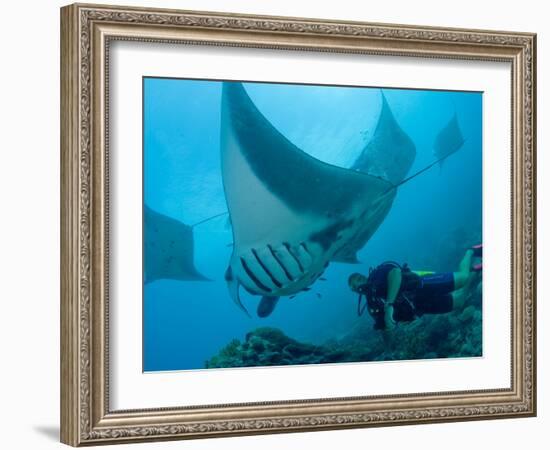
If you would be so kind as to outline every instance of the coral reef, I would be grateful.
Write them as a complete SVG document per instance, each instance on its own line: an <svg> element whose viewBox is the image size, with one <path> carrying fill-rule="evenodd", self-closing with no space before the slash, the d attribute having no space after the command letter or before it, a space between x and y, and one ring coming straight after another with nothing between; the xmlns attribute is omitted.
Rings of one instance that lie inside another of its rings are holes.
<svg viewBox="0 0 550 450"><path fill-rule="evenodd" d="M401 324L392 331L373 331L371 318L363 317L347 335L339 339L333 339L320 345L316 345L300 342L287 336L280 329L265 327L257 328L247 334L244 341L233 340L215 356L204 363L206 368L265 366L370 361L406 360L457 357L473 357L482 355L482 333L481 288L476 288L473 292L464 310L438 315L425 315L409 323Z"/></svg>
<svg viewBox="0 0 550 450"><path fill-rule="evenodd" d="M324 347L299 342L287 336L279 329L267 327L262 327L248 333L242 343L236 339L232 341L215 356L205 363L205 368L222 367L272 366L277 365L304 364L324 362L325 351Z"/></svg>

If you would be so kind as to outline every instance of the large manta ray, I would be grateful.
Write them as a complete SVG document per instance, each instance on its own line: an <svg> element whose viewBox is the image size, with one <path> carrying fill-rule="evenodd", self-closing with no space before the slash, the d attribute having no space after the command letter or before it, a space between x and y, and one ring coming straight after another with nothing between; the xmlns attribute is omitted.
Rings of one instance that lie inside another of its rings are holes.
<svg viewBox="0 0 550 450"><path fill-rule="evenodd" d="M221 140L222 177L233 233L233 250L225 276L232 299L248 314L239 297L239 287L243 286L250 294L263 296L258 308L258 315L265 316L272 311L279 297L294 295L306 289L318 279L331 261L357 262L356 252L364 246L385 218L396 195L395 183L370 173L366 157L351 170L327 164L303 152L272 126L252 102L241 83L224 81L222 91ZM385 118L378 132L387 132L387 127L397 126L384 98ZM414 146L399 128L399 136L414 160ZM377 171L390 169L392 162L380 163ZM400 171L399 176L404 176L411 165L407 163L409 167ZM391 146L391 142L385 142L386 149ZM377 149L381 142L372 145Z"/></svg>
<svg viewBox="0 0 550 450"><path fill-rule="evenodd" d="M148 283L160 279L171 279L185 281L207 281L208 279L198 272L194 265L193 259L194 255L194 244L192 227L172 218L157 212L144 205L144 282Z"/></svg>

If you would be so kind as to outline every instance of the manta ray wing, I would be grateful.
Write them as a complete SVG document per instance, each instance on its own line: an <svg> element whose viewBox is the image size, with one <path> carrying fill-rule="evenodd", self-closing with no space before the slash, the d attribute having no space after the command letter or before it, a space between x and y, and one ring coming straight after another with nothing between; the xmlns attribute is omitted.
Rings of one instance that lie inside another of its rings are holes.
<svg viewBox="0 0 550 450"><path fill-rule="evenodd" d="M388 180L395 185L402 181L409 171L416 156L416 149L413 142L400 126L395 117L384 94L382 92L382 107L376 127L372 137L351 167L351 169L359 171ZM345 246L336 253L332 259L337 262L358 263L357 252L362 249L383 221L391 207L391 203L386 203L385 207L376 211L367 225L360 232L347 242Z"/></svg>
<svg viewBox="0 0 550 450"><path fill-rule="evenodd" d="M434 144L434 154L441 166L446 158L460 149L465 141L459 126L457 114L455 113L453 116L437 135Z"/></svg>
<svg viewBox="0 0 550 450"><path fill-rule="evenodd" d="M194 265L194 242L192 228L181 222L153 210L145 204L144 217L144 255L145 265L144 269L145 284L160 279L168 279L188 281L207 281L208 279L198 272Z"/></svg>
<svg viewBox="0 0 550 450"><path fill-rule="evenodd" d="M234 246L226 276L231 297L245 311L238 294L240 284L252 294L270 298L296 294L313 283L323 272L334 255L359 235L363 236L366 229L376 228L381 216L385 215L395 196L392 184L378 177L324 163L303 152L272 126L252 102L241 83L224 81L222 96L221 145L222 176L225 194L232 225Z"/></svg>
<svg viewBox="0 0 550 450"><path fill-rule="evenodd" d="M351 264L355 264L359 263L357 252L363 248L377 230L384 220L392 206L392 202L385 201L381 208L374 208L370 220L367 221L363 227L359 228L357 233L347 241L343 247L337 251L331 259L331 261Z"/></svg>
<svg viewBox="0 0 550 450"><path fill-rule="evenodd" d="M401 128L394 115L384 94L382 92L382 106L378 121L372 137L351 167L352 169L378 176L394 184L398 184L407 175L413 163L416 156L416 149L414 144L410 138Z"/></svg>

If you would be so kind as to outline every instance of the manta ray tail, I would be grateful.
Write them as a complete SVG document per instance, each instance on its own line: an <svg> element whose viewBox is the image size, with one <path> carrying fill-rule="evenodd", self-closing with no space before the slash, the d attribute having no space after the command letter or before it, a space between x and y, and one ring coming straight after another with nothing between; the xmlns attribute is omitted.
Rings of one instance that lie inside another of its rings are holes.
<svg viewBox="0 0 550 450"><path fill-rule="evenodd" d="M226 215L230 214L229 213L228 211L224 211L224 212L216 214L212 216L210 216L191 225L189 226L192 228L194 228L200 225L210 221L216 218Z"/></svg>

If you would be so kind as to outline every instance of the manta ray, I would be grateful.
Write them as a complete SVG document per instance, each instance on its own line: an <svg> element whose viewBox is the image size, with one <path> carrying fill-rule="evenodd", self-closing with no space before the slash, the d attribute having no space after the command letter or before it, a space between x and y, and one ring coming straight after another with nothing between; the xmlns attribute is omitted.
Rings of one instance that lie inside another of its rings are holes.
<svg viewBox="0 0 550 450"><path fill-rule="evenodd" d="M185 281L208 281L208 279L198 272L194 265L194 243L192 227L172 218L157 212L145 205L144 210L144 282L148 283L161 279L169 279Z"/></svg>
<svg viewBox="0 0 550 450"><path fill-rule="evenodd" d="M383 92L381 92L382 104L377 124L372 137L350 168L383 178L396 185L402 181L409 171L416 157L416 149L414 144L410 138L402 129L395 118L386 98Z"/></svg>
<svg viewBox="0 0 550 450"><path fill-rule="evenodd" d="M258 316L270 315L280 296L291 296L308 289L322 274L331 261L357 262L356 254L377 230L389 211L396 195L395 182L404 176L409 169L415 154L414 145L398 126L384 97L381 117L372 140L352 168L342 168L320 161L301 150L276 129L255 106L240 82L224 82L222 88L221 133L221 160L223 185L233 233L233 249L225 276L231 298L244 312L248 313L240 298L240 286L251 294L263 296L258 308ZM408 158L399 163L399 170L395 170L393 161L387 155L399 156L405 150ZM372 160L385 159L375 167ZM399 144L392 149L392 139L396 139Z"/></svg>
<svg viewBox="0 0 550 450"><path fill-rule="evenodd" d="M410 138L402 129L397 122L392 112L385 96L382 91L382 106L375 130L372 137L352 165L351 169L384 179L393 184L393 190L402 184L416 157L416 147ZM364 232L356 234L338 254L332 261L348 263L358 263L357 252L364 247L376 229L371 231L371 227L365 227ZM383 220L385 216L380 219Z"/></svg>
<svg viewBox="0 0 550 450"><path fill-rule="evenodd" d="M446 158L460 149L465 142L465 140L461 132L456 111L453 116L442 130L437 134L434 144L434 154L441 167Z"/></svg>

